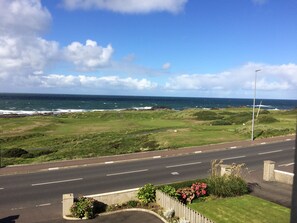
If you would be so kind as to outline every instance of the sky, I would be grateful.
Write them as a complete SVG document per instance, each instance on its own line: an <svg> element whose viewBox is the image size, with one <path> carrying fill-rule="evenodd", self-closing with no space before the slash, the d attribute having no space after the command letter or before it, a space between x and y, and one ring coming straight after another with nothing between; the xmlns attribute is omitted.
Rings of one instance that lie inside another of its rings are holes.
<svg viewBox="0 0 297 223"><path fill-rule="evenodd" d="M141 0L0 0L0 92L33 93L92 94L101 95L126 95L237 98L253 98L254 83L256 78L257 98L282 99L297 99L297 0Z"/></svg>

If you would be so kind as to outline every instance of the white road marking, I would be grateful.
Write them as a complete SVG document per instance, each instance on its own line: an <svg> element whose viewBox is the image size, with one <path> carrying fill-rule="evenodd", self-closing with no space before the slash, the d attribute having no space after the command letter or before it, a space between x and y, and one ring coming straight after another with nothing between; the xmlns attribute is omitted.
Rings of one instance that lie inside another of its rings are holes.
<svg viewBox="0 0 297 223"><path fill-rule="evenodd" d="M4 188L0 188L0 190L4 190Z"/></svg>
<svg viewBox="0 0 297 223"><path fill-rule="evenodd" d="M24 207L20 207L18 208L11 208L11 211L24 209Z"/></svg>
<svg viewBox="0 0 297 223"><path fill-rule="evenodd" d="M161 156L153 156L153 159L161 158Z"/></svg>
<svg viewBox="0 0 297 223"><path fill-rule="evenodd" d="M109 161L105 162L105 164L113 164L115 162L113 161Z"/></svg>
<svg viewBox="0 0 297 223"><path fill-rule="evenodd" d="M202 153L202 151L196 151L193 153L197 154Z"/></svg>
<svg viewBox="0 0 297 223"><path fill-rule="evenodd" d="M266 152L258 153L258 155L272 154L271 153L283 152L282 151L284 150L275 150L273 151Z"/></svg>
<svg viewBox="0 0 297 223"><path fill-rule="evenodd" d="M222 159L223 161L228 160L237 159L244 158L247 156L239 156L235 157L230 157Z"/></svg>
<svg viewBox="0 0 297 223"><path fill-rule="evenodd" d="M56 167L52 168L48 168L49 171L55 170L59 170L59 167Z"/></svg>
<svg viewBox="0 0 297 223"><path fill-rule="evenodd" d="M295 147L291 148L294 150L295 150Z"/></svg>
<svg viewBox="0 0 297 223"><path fill-rule="evenodd" d="M141 170L129 171L125 172L121 172L117 173L108 174L105 176L112 176L121 175L134 173L145 172L149 170L147 169L143 169Z"/></svg>
<svg viewBox="0 0 297 223"><path fill-rule="evenodd" d="M265 143L267 142L263 142L259 144L264 145L267 144Z"/></svg>
<svg viewBox="0 0 297 223"><path fill-rule="evenodd" d="M39 186L53 184L63 183L67 182L78 181L83 180L83 178L77 178L73 179L64 180L56 181L48 182L40 183L32 184L32 186Z"/></svg>
<svg viewBox="0 0 297 223"><path fill-rule="evenodd" d="M179 175L179 173L177 172L173 172L170 174L175 175Z"/></svg>
<svg viewBox="0 0 297 223"><path fill-rule="evenodd" d="M230 147L230 149L236 149L237 147L238 146L234 146Z"/></svg>
<svg viewBox="0 0 297 223"><path fill-rule="evenodd" d="M46 204L42 204L36 205L36 207L40 207L49 206L52 204L50 203L44 203Z"/></svg>
<svg viewBox="0 0 297 223"><path fill-rule="evenodd" d="M280 167L284 167L282 166L287 167L293 165L294 165L294 161L293 163L290 163L278 165Z"/></svg>
<svg viewBox="0 0 297 223"><path fill-rule="evenodd" d="M179 167L192 165L201 164L201 162L195 162L191 163L179 164L176 165L166 166L166 168L170 168Z"/></svg>
<svg viewBox="0 0 297 223"><path fill-rule="evenodd" d="M289 138L284 141L291 141L293 139L289 139Z"/></svg>

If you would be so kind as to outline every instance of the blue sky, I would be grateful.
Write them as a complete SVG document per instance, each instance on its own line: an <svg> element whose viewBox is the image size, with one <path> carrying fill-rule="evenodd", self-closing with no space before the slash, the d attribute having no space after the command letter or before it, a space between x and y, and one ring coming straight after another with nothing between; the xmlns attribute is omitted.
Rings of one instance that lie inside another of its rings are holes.
<svg viewBox="0 0 297 223"><path fill-rule="evenodd" d="M253 98L253 85L256 69L262 69L257 74L257 94L259 98L297 99L297 43L297 2L293 0L150 0L143 1L135 0L21 0L1 0L0 5L0 92L57 93L168 96Z"/></svg>

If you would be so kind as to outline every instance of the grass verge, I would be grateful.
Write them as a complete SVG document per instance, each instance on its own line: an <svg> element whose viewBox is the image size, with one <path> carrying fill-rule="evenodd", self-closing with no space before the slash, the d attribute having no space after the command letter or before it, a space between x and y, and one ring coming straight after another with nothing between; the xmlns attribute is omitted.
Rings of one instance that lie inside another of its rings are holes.
<svg viewBox="0 0 297 223"><path fill-rule="evenodd" d="M286 223L290 221L290 209L268 201L249 195L245 195L243 196L230 198L212 199L208 199L204 201L199 202L199 199L195 202L189 205L192 209L196 210L203 215L217 223Z"/></svg>

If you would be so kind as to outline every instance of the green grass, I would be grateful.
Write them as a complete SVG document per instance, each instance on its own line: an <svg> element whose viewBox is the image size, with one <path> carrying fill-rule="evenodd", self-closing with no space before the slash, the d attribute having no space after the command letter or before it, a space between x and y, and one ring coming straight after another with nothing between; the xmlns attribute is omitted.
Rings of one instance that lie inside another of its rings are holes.
<svg viewBox="0 0 297 223"><path fill-rule="evenodd" d="M138 152L150 150L171 149L190 146L195 146L219 143L249 139L251 132L251 109L245 108L230 108L207 111L200 109L195 109L180 111L167 110L153 111L117 111L95 112L65 114L54 116L33 116L10 118L0 118L0 148L4 150L14 148L21 148L35 154L33 158L24 157L14 158L5 158L2 162L6 165L11 164L41 162L53 160L69 159ZM290 134L295 132L296 110L290 111L262 111L255 125L255 136L259 138ZM42 150L55 152L47 154Z"/></svg>
<svg viewBox="0 0 297 223"><path fill-rule="evenodd" d="M245 195L239 197L219 199L208 200L201 202L193 203L189 205L193 209L204 215L206 217L217 223L289 223L290 217L290 209L276 204L250 195Z"/></svg>

